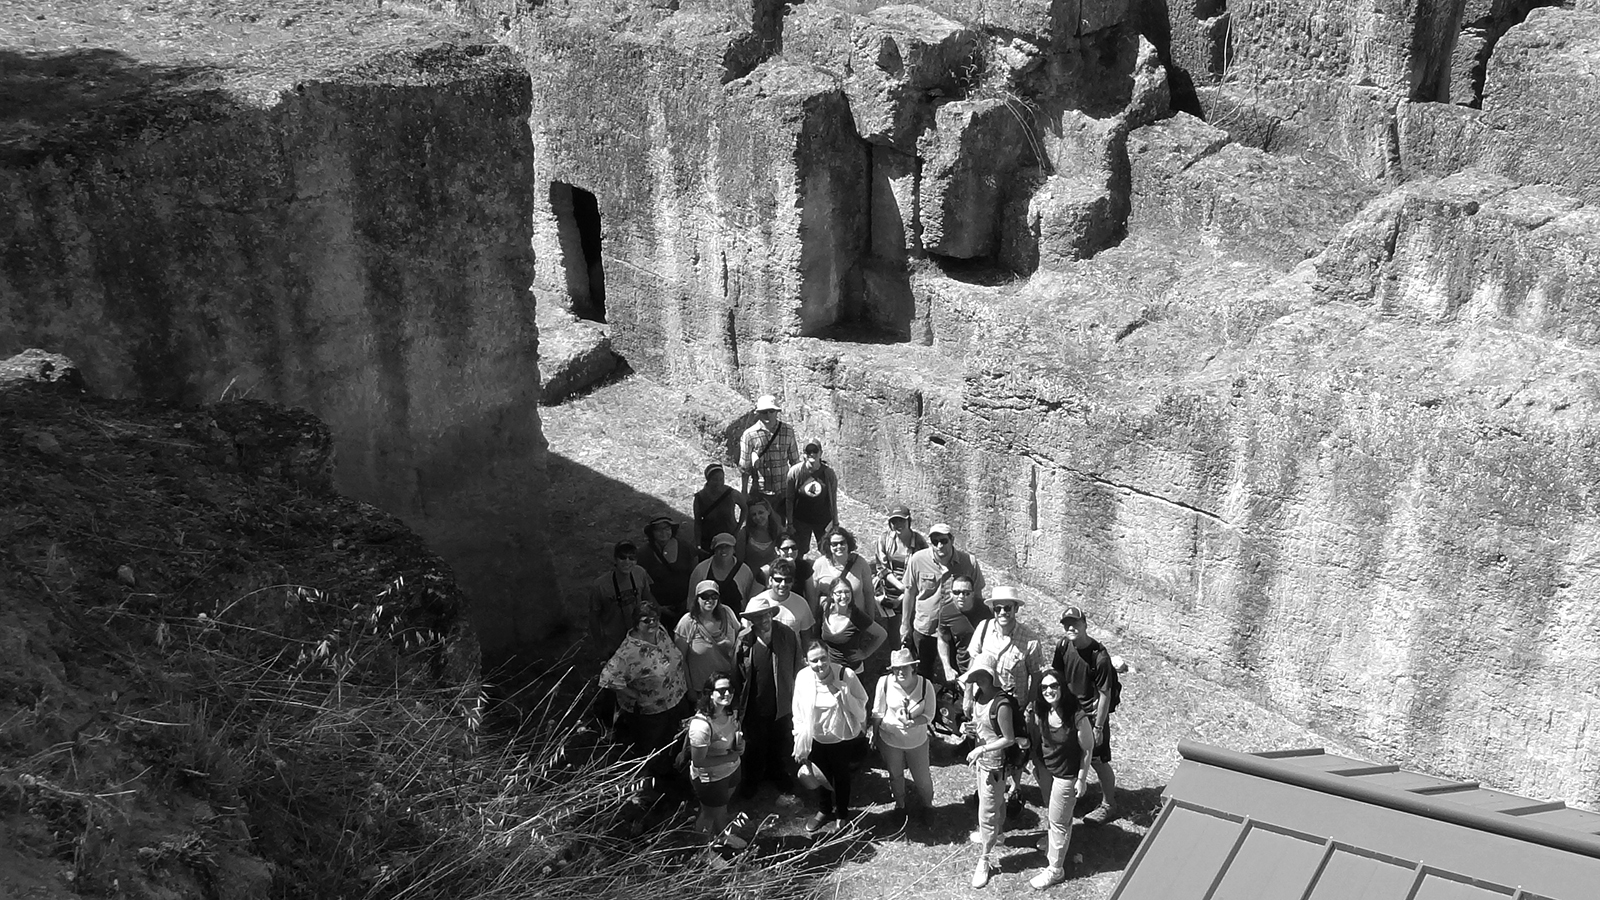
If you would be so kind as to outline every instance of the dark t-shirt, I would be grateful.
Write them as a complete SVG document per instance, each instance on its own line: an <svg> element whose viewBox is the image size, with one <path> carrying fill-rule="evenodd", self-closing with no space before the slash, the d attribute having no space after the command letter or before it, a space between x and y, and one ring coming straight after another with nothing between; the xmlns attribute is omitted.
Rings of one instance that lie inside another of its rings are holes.
<svg viewBox="0 0 1600 900"><path fill-rule="evenodd" d="M1062 672L1070 691L1087 713L1094 717L1100 692L1110 690L1113 674L1110 654L1103 645L1093 639L1083 648L1074 648L1069 640L1062 638L1057 644L1052 659L1052 667Z"/></svg>
<svg viewBox="0 0 1600 900"><path fill-rule="evenodd" d="M1082 768L1082 748L1078 741L1077 720L1083 708L1069 692L1062 697L1064 727L1058 730L1051 728L1047 719L1037 721L1041 739L1040 753L1047 770L1053 775L1060 778L1074 778Z"/></svg>

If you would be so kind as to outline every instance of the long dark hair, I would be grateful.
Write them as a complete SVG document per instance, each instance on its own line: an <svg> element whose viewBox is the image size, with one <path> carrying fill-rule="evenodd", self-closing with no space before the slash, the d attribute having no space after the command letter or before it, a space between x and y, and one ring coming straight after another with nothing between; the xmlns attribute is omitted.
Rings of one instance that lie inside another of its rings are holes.
<svg viewBox="0 0 1600 900"><path fill-rule="evenodd" d="M727 680L733 689L730 701L729 714L733 716L738 707L739 699L736 682L730 673L724 671L720 671L712 674L703 684L696 705L697 712L709 720L714 717L714 708L712 704L712 692L717 681Z"/></svg>
<svg viewBox="0 0 1600 900"><path fill-rule="evenodd" d="M857 542L853 534L848 529L841 525L836 524L828 530L824 537L824 545L825 549L829 540L835 536L842 536L846 541L848 553L855 553L857 550Z"/></svg>
<svg viewBox="0 0 1600 900"><path fill-rule="evenodd" d="M1069 692L1067 680L1061 670L1053 668L1043 671L1033 692L1033 712L1037 721L1041 723L1041 729L1048 720L1048 715L1053 709L1069 727L1073 727L1077 705L1076 698ZM1058 697L1054 704L1047 701L1043 694L1044 680L1053 677L1059 686Z"/></svg>

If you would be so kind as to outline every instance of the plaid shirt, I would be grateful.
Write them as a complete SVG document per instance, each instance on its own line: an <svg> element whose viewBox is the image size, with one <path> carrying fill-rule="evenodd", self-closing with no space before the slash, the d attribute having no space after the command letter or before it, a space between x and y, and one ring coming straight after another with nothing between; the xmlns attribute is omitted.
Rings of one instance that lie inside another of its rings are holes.
<svg viewBox="0 0 1600 900"><path fill-rule="evenodd" d="M744 432L741 438L740 465L747 471L753 469L755 474L754 489L769 495L782 495L789 468L800 461L801 455L793 431L788 424L780 421L776 428L776 437L768 443L769 438L773 433L759 420ZM762 453L763 445L767 450Z"/></svg>

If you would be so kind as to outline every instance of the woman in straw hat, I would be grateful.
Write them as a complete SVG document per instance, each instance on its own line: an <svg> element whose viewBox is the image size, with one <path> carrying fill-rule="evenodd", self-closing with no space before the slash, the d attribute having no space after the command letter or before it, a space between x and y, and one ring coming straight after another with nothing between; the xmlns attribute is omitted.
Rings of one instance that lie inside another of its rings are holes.
<svg viewBox="0 0 1600 900"><path fill-rule="evenodd" d="M937 692L934 683L916 673L917 661L908 649L898 648L890 655L889 675L877 682L871 718L875 728L868 733L882 755L889 777L895 808L896 824L903 824L908 814L904 769L909 768L920 802L919 817L933 805L933 789L929 760L929 726L937 710Z"/></svg>

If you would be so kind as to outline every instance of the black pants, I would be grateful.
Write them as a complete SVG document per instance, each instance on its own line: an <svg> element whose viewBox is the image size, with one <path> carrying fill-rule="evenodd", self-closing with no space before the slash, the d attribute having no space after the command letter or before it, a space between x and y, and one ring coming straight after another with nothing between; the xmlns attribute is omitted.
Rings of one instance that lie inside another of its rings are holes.
<svg viewBox="0 0 1600 900"><path fill-rule="evenodd" d="M763 780L770 781L782 791L789 792L793 788L792 767L793 738L790 716L774 719L749 713L741 722L747 747L742 758L743 779L739 789L740 796L747 798L754 795Z"/></svg>
<svg viewBox="0 0 1600 900"><path fill-rule="evenodd" d="M818 806L820 811L841 819L848 818L851 798L851 778L857 764L865 756L867 749L867 738L862 734L850 740L834 743L813 742L809 758L834 787L831 791L825 788L818 791Z"/></svg>

